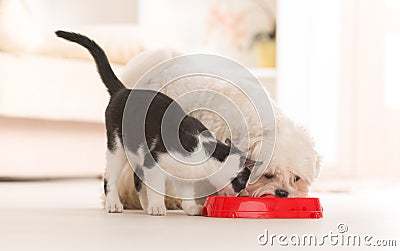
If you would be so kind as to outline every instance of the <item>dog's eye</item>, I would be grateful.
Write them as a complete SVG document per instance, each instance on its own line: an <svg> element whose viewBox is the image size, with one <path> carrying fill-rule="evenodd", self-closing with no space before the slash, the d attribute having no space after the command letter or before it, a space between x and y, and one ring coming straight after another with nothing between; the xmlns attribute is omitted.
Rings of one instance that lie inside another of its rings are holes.
<svg viewBox="0 0 400 251"><path fill-rule="evenodd" d="M300 180L300 177L296 175L294 179L294 182L296 182Z"/></svg>
<svg viewBox="0 0 400 251"><path fill-rule="evenodd" d="M271 174L270 174L266 174L263 176L267 179L271 179L275 176Z"/></svg>

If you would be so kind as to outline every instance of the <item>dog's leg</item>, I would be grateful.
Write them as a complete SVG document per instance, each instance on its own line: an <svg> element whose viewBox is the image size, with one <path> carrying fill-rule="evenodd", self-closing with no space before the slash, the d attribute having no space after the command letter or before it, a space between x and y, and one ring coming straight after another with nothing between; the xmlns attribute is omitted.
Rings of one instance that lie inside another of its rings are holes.
<svg viewBox="0 0 400 251"><path fill-rule="evenodd" d="M123 148L121 146L111 150L107 149L106 158L106 167L104 184L104 188L106 195L106 211L112 213L119 213L123 211L123 206L119 199L118 190L118 181L122 170L124 166L127 162L127 159Z"/></svg>
<svg viewBox="0 0 400 251"><path fill-rule="evenodd" d="M164 200L165 188L166 179L162 171L157 165L152 155L147 153L144 158L143 171L143 177L147 183L146 189L140 189L139 194L139 198L141 202L143 208L151 215L166 215L166 208Z"/></svg>
<svg viewBox="0 0 400 251"><path fill-rule="evenodd" d="M201 213L203 205L200 201L193 198L194 199L182 199L182 209L184 210L185 214L192 216L199 215L201 215ZM195 191L194 184L180 184L179 187L182 190L180 191L185 191L184 193L187 195L191 195L195 196Z"/></svg>
<svg viewBox="0 0 400 251"><path fill-rule="evenodd" d="M166 186L167 196L165 196L165 200L166 208L170 210L182 210L182 201L176 197L179 197L177 190L177 185L172 182L169 181L167 177Z"/></svg>
<svg viewBox="0 0 400 251"><path fill-rule="evenodd" d="M202 210L203 206L203 204L197 204L196 200L192 199L185 199L183 200L182 201L182 207L185 213L186 214L192 216L201 215Z"/></svg>

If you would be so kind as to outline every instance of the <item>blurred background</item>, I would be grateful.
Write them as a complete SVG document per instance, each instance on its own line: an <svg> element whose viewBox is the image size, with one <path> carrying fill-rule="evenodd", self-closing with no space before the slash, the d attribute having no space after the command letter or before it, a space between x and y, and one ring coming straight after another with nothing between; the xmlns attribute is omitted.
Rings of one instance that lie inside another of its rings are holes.
<svg viewBox="0 0 400 251"><path fill-rule="evenodd" d="M94 64L86 51L55 38L53 30L65 29L83 33L95 39L107 52L116 72L120 73L127 62L140 51L168 46L184 52L203 52L214 53L234 59L248 67L260 80L287 115L310 130L323 157L323 166L320 180L345 180L381 178L393 179L400 176L400 80L400 0L203 0L116 0L112 1L80 0L0 0L0 178L57 177L100 177L104 169L105 135L103 112L109 98L96 74Z"/></svg>

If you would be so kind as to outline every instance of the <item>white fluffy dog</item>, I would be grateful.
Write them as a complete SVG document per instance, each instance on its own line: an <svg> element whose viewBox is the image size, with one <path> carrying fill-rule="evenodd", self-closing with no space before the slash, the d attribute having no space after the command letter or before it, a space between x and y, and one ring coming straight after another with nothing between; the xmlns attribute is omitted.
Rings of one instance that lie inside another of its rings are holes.
<svg viewBox="0 0 400 251"><path fill-rule="evenodd" d="M228 97L238 103L248 124L249 144L247 139L248 135L232 135L232 141L238 148L249 152L251 158L257 159L262 138L270 136L275 129L276 139L274 151L268 167L262 176L254 183L247 186L242 194L257 197L267 194L271 194L281 197L307 197L309 187L319 173L320 165L320 158L315 149L314 143L308 132L303 127L296 124L283 114L273 101L272 103L276 122L274 129L272 125L261 131L255 125L258 121L258 117L247 97L235 87L219 79L201 76L194 76L177 80L160 90L163 76L156 76L147 84L146 88L158 90L175 99L180 96L191 91L201 89L211 90ZM122 82L131 89L141 77L151 68L169 59L179 56L181 55L173 50L161 49L162 50L147 51L140 54L132 59L127 66L121 77ZM138 198L133 185L133 171L127 164L123 171L119 185L119 195L125 208L141 208ZM228 128L224 120L214 113L203 110L199 110L189 113L198 119L216 135L218 139L223 140L231 137L230 132L233 128ZM185 112L189 112L199 103L213 103L213 96L201 95L190 103L180 104ZM180 208L180 200L166 199L167 208L174 209ZM223 116L234 116L227 109Z"/></svg>

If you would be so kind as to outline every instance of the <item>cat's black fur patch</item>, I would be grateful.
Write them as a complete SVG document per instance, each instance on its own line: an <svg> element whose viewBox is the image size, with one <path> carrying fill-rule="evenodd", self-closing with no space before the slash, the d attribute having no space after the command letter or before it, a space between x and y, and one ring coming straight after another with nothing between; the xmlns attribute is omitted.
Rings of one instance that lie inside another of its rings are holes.
<svg viewBox="0 0 400 251"><path fill-rule="evenodd" d="M157 155L154 151L150 153L147 153L144 158L143 167L148 168L153 168L156 164L157 159L158 159Z"/></svg>
<svg viewBox="0 0 400 251"><path fill-rule="evenodd" d="M109 194L108 193L108 182L106 178L104 178L104 185L103 186L105 195Z"/></svg>
<svg viewBox="0 0 400 251"><path fill-rule="evenodd" d="M116 145L116 138L117 136L123 145L122 129L121 124L122 126L122 121L126 100L131 92L126 89L122 89L115 93L114 93L108 105L105 112L105 116L107 135L107 147L112 153L115 149Z"/></svg>
<svg viewBox="0 0 400 251"><path fill-rule="evenodd" d="M137 192L141 192L140 191L142 187L142 180L144 175L143 170L142 168L136 168L134 172L134 183L135 189Z"/></svg>
<svg viewBox="0 0 400 251"><path fill-rule="evenodd" d="M219 161L221 162L225 161L228 155L227 152L229 153L230 151L230 147L220 142L216 141L214 142L203 142L203 146L207 154L211 154L211 156L215 158Z"/></svg>
<svg viewBox="0 0 400 251"><path fill-rule="evenodd" d="M248 168L243 168L238 174L231 182L233 190L238 193L244 189L245 188L251 172Z"/></svg>

